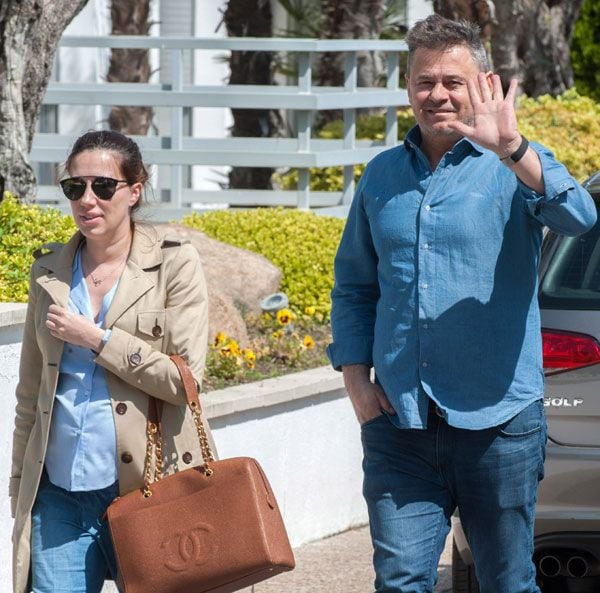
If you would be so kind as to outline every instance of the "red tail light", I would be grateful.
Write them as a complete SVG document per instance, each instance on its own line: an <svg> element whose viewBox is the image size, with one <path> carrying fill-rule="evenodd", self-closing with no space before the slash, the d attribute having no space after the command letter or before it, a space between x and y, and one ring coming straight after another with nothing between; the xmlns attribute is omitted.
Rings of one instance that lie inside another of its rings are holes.
<svg viewBox="0 0 600 593"><path fill-rule="evenodd" d="M543 365L545 369L574 369L593 364L600 363L600 345L596 339L590 336L582 334L542 329L543 357Z"/></svg>

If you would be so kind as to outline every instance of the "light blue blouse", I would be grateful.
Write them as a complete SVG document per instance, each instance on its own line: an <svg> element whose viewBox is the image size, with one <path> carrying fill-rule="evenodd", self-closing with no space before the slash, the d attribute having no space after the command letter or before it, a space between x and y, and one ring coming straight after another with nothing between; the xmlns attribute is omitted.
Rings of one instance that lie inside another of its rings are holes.
<svg viewBox="0 0 600 593"><path fill-rule="evenodd" d="M95 363L95 355L92 350L71 344L66 342L60 364L60 371L53 410L45 465L50 481L55 485L70 491L87 491L105 488L117 481L116 436L110 396L107 385L104 369ZM73 263L73 272L69 302L69 310L82 315L93 321L90 299L82 268L79 248ZM101 327L118 285L118 280L105 297L95 325Z"/></svg>

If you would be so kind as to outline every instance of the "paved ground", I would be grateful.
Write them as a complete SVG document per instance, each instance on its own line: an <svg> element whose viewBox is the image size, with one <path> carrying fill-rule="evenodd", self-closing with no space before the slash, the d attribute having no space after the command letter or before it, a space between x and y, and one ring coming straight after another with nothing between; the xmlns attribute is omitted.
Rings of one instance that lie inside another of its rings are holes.
<svg viewBox="0 0 600 593"><path fill-rule="evenodd" d="M367 527L359 529L351 530L338 535L305 545L295 550L297 568L289 573L284 573L244 591L256 593L372 593L374 576L371 564L372 549ZM451 593L451 537L449 536L439 565L438 580L434 593Z"/></svg>

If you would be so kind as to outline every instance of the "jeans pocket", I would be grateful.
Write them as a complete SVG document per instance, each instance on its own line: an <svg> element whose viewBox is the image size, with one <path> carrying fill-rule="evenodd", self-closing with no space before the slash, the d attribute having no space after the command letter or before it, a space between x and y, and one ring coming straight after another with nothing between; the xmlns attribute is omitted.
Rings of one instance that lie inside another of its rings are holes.
<svg viewBox="0 0 600 593"><path fill-rule="evenodd" d="M525 437L541 431L544 425L544 409L542 400L536 400L506 422L498 426L499 433L503 436L512 438Z"/></svg>
<svg viewBox="0 0 600 593"><path fill-rule="evenodd" d="M370 419L361 424L360 425L361 430L362 429L369 426L374 424L384 418L387 418L385 414L383 413L382 413Z"/></svg>

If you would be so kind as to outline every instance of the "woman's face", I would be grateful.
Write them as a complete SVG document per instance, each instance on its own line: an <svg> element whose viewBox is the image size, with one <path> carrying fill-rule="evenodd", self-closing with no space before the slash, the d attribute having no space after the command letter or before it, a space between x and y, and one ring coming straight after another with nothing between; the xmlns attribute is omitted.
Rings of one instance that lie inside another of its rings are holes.
<svg viewBox="0 0 600 593"><path fill-rule="evenodd" d="M131 209L140 198L142 187L141 183L129 185L125 182L118 183L114 194L110 200L103 200L97 197L92 188L92 180L97 177L105 177L124 181L124 176L119 165L118 157L113 152L99 149L85 151L74 157L68 172L69 176L81 178L86 181L86 187L83 196L79 199L71 202L71 206L73 217L77 226L84 236L89 239L98 238L110 238L124 232L129 232L131 221Z"/></svg>

